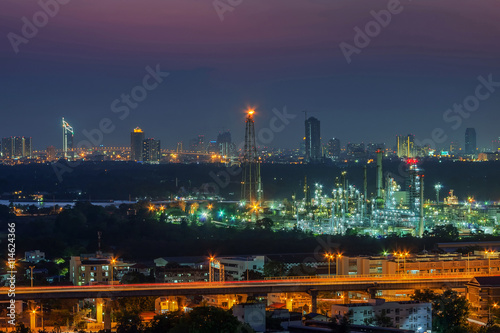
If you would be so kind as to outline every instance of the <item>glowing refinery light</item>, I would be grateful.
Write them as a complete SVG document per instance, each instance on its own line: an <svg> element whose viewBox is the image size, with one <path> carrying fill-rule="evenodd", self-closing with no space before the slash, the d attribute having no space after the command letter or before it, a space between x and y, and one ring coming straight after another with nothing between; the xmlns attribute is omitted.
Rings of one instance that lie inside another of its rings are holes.
<svg viewBox="0 0 500 333"><path fill-rule="evenodd" d="M248 115L251 116L255 113L255 110L253 109L249 109L248 111Z"/></svg>

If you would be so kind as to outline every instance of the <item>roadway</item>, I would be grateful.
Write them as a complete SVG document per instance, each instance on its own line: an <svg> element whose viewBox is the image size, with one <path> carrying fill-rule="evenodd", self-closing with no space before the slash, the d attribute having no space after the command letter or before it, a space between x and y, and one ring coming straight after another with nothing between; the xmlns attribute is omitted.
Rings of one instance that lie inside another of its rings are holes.
<svg viewBox="0 0 500 333"><path fill-rule="evenodd" d="M77 299L94 298L136 297L145 296L176 296L199 295L232 294L260 294L290 292L307 292L311 290L324 291L359 291L394 290L463 288L475 276L486 274L480 274L455 273L451 274L394 275L363 276L301 277L286 277L263 280L247 281L212 282L170 283L115 285L69 286L17 287L15 291L15 300L24 300L71 298ZM0 292L0 301L9 299L7 287L1 287Z"/></svg>

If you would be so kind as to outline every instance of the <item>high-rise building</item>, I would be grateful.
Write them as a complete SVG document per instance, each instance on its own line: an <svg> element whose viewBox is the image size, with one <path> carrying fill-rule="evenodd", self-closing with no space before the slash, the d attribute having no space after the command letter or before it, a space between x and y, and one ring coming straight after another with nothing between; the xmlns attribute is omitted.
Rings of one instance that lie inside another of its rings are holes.
<svg viewBox="0 0 500 333"><path fill-rule="evenodd" d="M474 128L466 128L465 135L465 145L464 150L466 155L471 155L476 154L477 147L476 142L476 132Z"/></svg>
<svg viewBox="0 0 500 333"><path fill-rule="evenodd" d="M338 160L340 156L341 150L340 144L340 140L337 138L333 138L328 141L328 155L331 159L336 160Z"/></svg>
<svg viewBox="0 0 500 333"><path fill-rule="evenodd" d="M54 146L48 146L46 150L46 160L50 162L55 161L56 159L56 150Z"/></svg>
<svg viewBox="0 0 500 333"><path fill-rule="evenodd" d="M73 158L73 153L74 131L72 127L72 126L62 118L63 136L63 158Z"/></svg>
<svg viewBox="0 0 500 333"><path fill-rule="evenodd" d="M455 154L459 152L459 146L458 142L454 141L453 140L450 144L449 153L451 154Z"/></svg>
<svg viewBox="0 0 500 333"><path fill-rule="evenodd" d="M206 149L204 141L204 135L198 135L198 137L190 140L190 151L192 152L201 153L205 153L206 151Z"/></svg>
<svg viewBox="0 0 500 333"><path fill-rule="evenodd" d="M12 157L14 149L13 146L13 141L11 137L7 137L9 138L2 138L2 154L3 158L9 159Z"/></svg>
<svg viewBox="0 0 500 333"><path fill-rule="evenodd" d="M26 138L23 137L23 155L21 156L31 158L32 156L32 137Z"/></svg>
<svg viewBox="0 0 500 333"><path fill-rule="evenodd" d="M415 137L413 134L409 134L406 136L397 135L397 154L399 158L410 157L415 157L416 155L416 150L414 145Z"/></svg>
<svg viewBox="0 0 500 333"><path fill-rule="evenodd" d="M231 133L228 131L224 131L226 132L219 133L217 137L217 143L219 150L220 154L223 156L229 157L233 155L234 151L234 147L232 143Z"/></svg>
<svg viewBox="0 0 500 333"><path fill-rule="evenodd" d="M220 150L216 140L210 140L207 145L206 151L210 154L218 154Z"/></svg>
<svg viewBox="0 0 500 333"><path fill-rule="evenodd" d="M161 157L161 151L160 140L156 140L152 138L148 138L148 139L143 140L143 144L142 161L147 162L159 162L159 161Z"/></svg>
<svg viewBox="0 0 500 333"><path fill-rule="evenodd" d="M309 117L305 122L305 158L306 162L315 162L320 160L322 156L321 155L321 144L320 125L320 121L313 117Z"/></svg>
<svg viewBox="0 0 500 333"><path fill-rule="evenodd" d="M2 154L4 158L11 159L23 158L28 157L26 158L31 158L32 154L32 139L23 137L9 137L2 139Z"/></svg>
<svg viewBox="0 0 500 333"><path fill-rule="evenodd" d="M131 132L131 158L129 158L133 161L143 161L143 143L145 136L143 130L138 127Z"/></svg>
<svg viewBox="0 0 500 333"><path fill-rule="evenodd" d="M351 159L356 159L354 160L366 158L366 152L364 143L357 144L355 143L348 143L346 148L347 156Z"/></svg>

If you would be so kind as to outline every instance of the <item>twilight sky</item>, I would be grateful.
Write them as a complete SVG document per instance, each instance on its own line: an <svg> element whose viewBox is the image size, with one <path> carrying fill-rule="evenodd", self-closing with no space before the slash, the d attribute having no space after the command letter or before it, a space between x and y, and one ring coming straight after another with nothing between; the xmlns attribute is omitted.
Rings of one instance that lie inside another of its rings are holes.
<svg viewBox="0 0 500 333"><path fill-rule="evenodd" d="M415 133L418 139L429 139L434 128L442 128L447 136L463 145L465 127L476 127L478 143L489 148L491 140L500 136L500 86L481 102L478 108L455 129L442 119L445 111L475 93L479 75L500 83L500 4L498 0L401 0L400 13L392 15L391 20L348 64L339 46L342 41L354 46L355 26L364 30L366 23L375 20L369 12L386 10L390 0L216 0L239 5L224 13L222 22L211 0L60 0L59 11L26 42L18 45L19 52L15 53L7 34L23 36L23 17L43 19L39 2L30 0L1 0L0 5L0 86L0 136L32 136L35 149L44 149L49 145L62 146L60 118L64 116L76 129L76 142L85 139L83 132L96 129L103 118L110 118L115 130L103 135L103 145L130 145L129 133L136 125L144 129L146 136L162 139L162 148L174 148L178 140L188 144L190 138L202 133L209 139L214 139L219 131L230 129L235 143L241 141L244 130L244 111L248 105L257 107L256 129L269 128L274 108L298 115L280 132L275 134L271 146L292 148L298 146L304 133L303 110L320 119L323 142L334 136L343 142L385 142L392 147L397 134ZM113 112L111 104L123 94L129 94L137 86L142 86L147 67L155 68L158 63L161 70L171 73L122 119L123 112ZM42 0L43 4L57 0Z"/></svg>

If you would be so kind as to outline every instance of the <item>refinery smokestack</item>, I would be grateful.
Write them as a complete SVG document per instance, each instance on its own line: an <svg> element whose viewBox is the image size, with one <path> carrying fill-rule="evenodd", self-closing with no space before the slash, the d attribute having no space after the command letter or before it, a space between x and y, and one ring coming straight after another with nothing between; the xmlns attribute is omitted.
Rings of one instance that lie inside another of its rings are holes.
<svg viewBox="0 0 500 333"><path fill-rule="evenodd" d="M383 175L382 168L382 150L378 149L376 153L377 153L377 174L376 181L377 195L377 199L381 199L382 197L382 188L383 184L382 182L383 178L382 173Z"/></svg>

